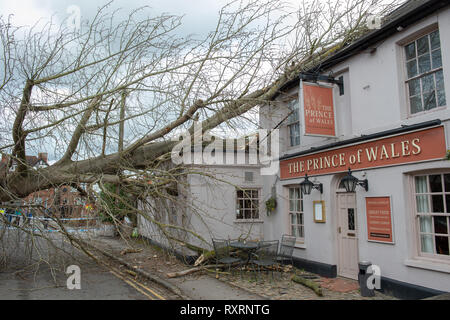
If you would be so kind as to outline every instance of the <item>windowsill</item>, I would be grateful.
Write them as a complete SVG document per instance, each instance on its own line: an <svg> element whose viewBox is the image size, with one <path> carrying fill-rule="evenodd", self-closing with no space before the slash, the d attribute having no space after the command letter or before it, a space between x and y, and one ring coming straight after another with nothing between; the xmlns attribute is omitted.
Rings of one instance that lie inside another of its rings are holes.
<svg viewBox="0 0 450 320"><path fill-rule="evenodd" d="M439 106L425 111L421 111L416 113L411 114L413 113L408 112L408 117L407 115L406 120L410 119L414 119L414 118L426 115L431 114L435 112L443 111L443 110L447 109L447 108L446 104L445 106Z"/></svg>
<svg viewBox="0 0 450 320"><path fill-rule="evenodd" d="M302 249L306 249L306 244L303 242L296 242L294 246L295 248Z"/></svg>
<svg viewBox="0 0 450 320"><path fill-rule="evenodd" d="M237 219L232 222L234 223L262 223L265 221L258 219Z"/></svg>
<svg viewBox="0 0 450 320"><path fill-rule="evenodd" d="M287 146L286 151L291 151L296 150L300 148L300 144L292 146L289 146L291 145Z"/></svg>
<svg viewBox="0 0 450 320"><path fill-rule="evenodd" d="M432 270L435 271L447 273L450 273L450 261L448 262L438 260L429 258L419 257L415 257L417 258L408 259L404 261L404 264L409 267Z"/></svg>

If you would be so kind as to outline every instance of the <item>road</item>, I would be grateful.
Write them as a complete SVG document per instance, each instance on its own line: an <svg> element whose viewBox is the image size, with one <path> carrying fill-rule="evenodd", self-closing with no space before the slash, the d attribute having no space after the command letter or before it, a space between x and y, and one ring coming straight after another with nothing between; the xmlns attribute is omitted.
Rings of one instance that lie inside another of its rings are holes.
<svg viewBox="0 0 450 320"><path fill-rule="evenodd" d="M144 279L138 279L131 273L121 266L112 262L101 255L96 255L101 261L100 265L68 244L64 244L64 250L70 254L64 255L54 253L49 255L50 249L42 244L33 253L33 258L31 262L27 259L24 248L25 241L16 241L14 246L9 240L7 248L11 250L8 254L8 266L4 268L0 262L0 300L128 300L154 300L177 299L173 294L151 282ZM81 289L67 289L67 278L73 273L66 274L67 267L71 265L79 266ZM57 245L63 248L62 242Z"/></svg>
<svg viewBox="0 0 450 320"><path fill-rule="evenodd" d="M81 289L75 289L69 290L66 284L68 275L61 270L51 271L50 268L43 265L38 270L17 272L10 271L6 272L0 272L0 299L3 300L71 300L151 300L164 299L164 294L153 288L150 288L151 284L143 283L143 281L136 281L117 269L112 272L93 263L86 263L80 266L81 274Z"/></svg>

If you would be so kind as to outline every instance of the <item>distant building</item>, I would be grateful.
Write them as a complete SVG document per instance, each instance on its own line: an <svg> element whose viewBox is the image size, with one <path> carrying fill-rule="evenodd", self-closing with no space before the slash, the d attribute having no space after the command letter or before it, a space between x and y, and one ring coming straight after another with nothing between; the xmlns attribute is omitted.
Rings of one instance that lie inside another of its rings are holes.
<svg viewBox="0 0 450 320"><path fill-rule="evenodd" d="M36 169L43 168L49 166L48 161L48 154L46 153L38 153L38 156L26 156L26 161L27 166ZM0 172L2 172L2 177L4 177L6 167L8 166L8 163L11 158L10 156L6 155L2 155L1 161L0 164ZM17 162L15 159L11 159L12 162L9 168L9 172L14 172L17 166Z"/></svg>
<svg viewBox="0 0 450 320"><path fill-rule="evenodd" d="M19 205L41 205L48 214L52 213L60 217L80 217L86 215L85 200L77 189L70 186L63 185L56 188L52 188L35 192L22 199ZM26 156L27 166L37 170L38 169L48 167L48 153L38 153L38 156ZM0 164L0 175L3 180L6 175L6 170L10 157L7 155L3 155ZM13 159L8 171L11 172L15 170L17 166L17 161ZM32 214L41 215L42 211L34 210ZM15 205L19 204L16 200Z"/></svg>

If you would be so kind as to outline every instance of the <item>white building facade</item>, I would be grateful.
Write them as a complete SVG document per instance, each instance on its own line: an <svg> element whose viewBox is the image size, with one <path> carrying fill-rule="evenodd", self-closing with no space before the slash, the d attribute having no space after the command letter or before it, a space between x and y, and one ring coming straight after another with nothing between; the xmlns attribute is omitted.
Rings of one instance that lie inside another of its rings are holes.
<svg viewBox="0 0 450 320"><path fill-rule="evenodd" d="M321 63L321 68L301 76L285 87L273 104L260 108L260 123L263 128L274 128L284 118L283 125L280 128L280 171L277 176L263 176L263 199L272 193L275 186L278 204L275 212L265 219L264 236L266 239L279 239L283 233L297 236L296 247L294 251L296 265L332 277L341 276L356 279L359 271L358 261L369 261L381 269L382 288L403 297L422 297L431 294L450 291L450 162L445 153L450 149L450 7L446 1L418 1L399 9L397 17ZM302 90L299 95L300 77L308 78L303 83L333 88L334 114L331 115L335 136L308 135ZM352 175L361 181L367 179L368 190L358 184L354 192L347 192L342 181L351 167ZM313 189L309 195L301 193L301 184L306 177L324 190ZM311 81L314 75L332 75L341 85L320 80Z"/></svg>
<svg viewBox="0 0 450 320"><path fill-rule="evenodd" d="M195 170L206 174L189 174L186 181L179 184L175 197L180 200L180 206L170 209L160 222L176 224L182 228L172 230L188 242L211 250L211 238L280 239L284 233L297 238L293 258L295 266L330 277L340 276L357 279L360 261L369 261L381 270L381 289L398 297L419 298L450 291L450 163L447 152L450 148L450 6L448 1L421 0L409 2L394 13L393 17L379 29L374 30L325 60L318 66L286 85L272 103L260 108L260 127L267 130L279 129L279 173L271 175L261 175L260 166L253 164L191 166ZM322 109L306 116L305 90L300 89L308 85L317 88L331 88L333 109ZM140 219L139 233L159 243L165 243L167 238L154 223ZM324 126L334 132L323 135L311 134L307 121L326 118ZM361 181L353 193L346 190L344 182L350 168L353 176ZM305 173L316 186L309 194L303 194L301 185L305 180ZM264 204L273 196L277 204L274 211L268 212ZM195 230L196 235L184 230ZM150 209L140 206L143 211L156 209Z"/></svg>

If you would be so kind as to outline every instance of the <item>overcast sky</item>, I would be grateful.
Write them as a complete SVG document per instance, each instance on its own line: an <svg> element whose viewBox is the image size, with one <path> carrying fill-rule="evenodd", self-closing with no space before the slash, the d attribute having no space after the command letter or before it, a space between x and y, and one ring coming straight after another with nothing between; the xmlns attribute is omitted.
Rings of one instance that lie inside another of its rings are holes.
<svg viewBox="0 0 450 320"><path fill-rule="evenodd" d="M201 34L212 29L215 25L218 11L230 0L115 0L112 4L112 8L122 8L121 13L124 17L132 9L144 6L149 6L153 12L155 16L164 12L176 15L184 15L182 32L188 34ZM47 19L52 16L60 21L69 17L71 15L66 11L69 7L74 5L80 7L81 19L90 21L99 7L109 2L105 0L0 0L0 15L14 14L13 21L13 25L32 25L42 18Z"/></svg>

